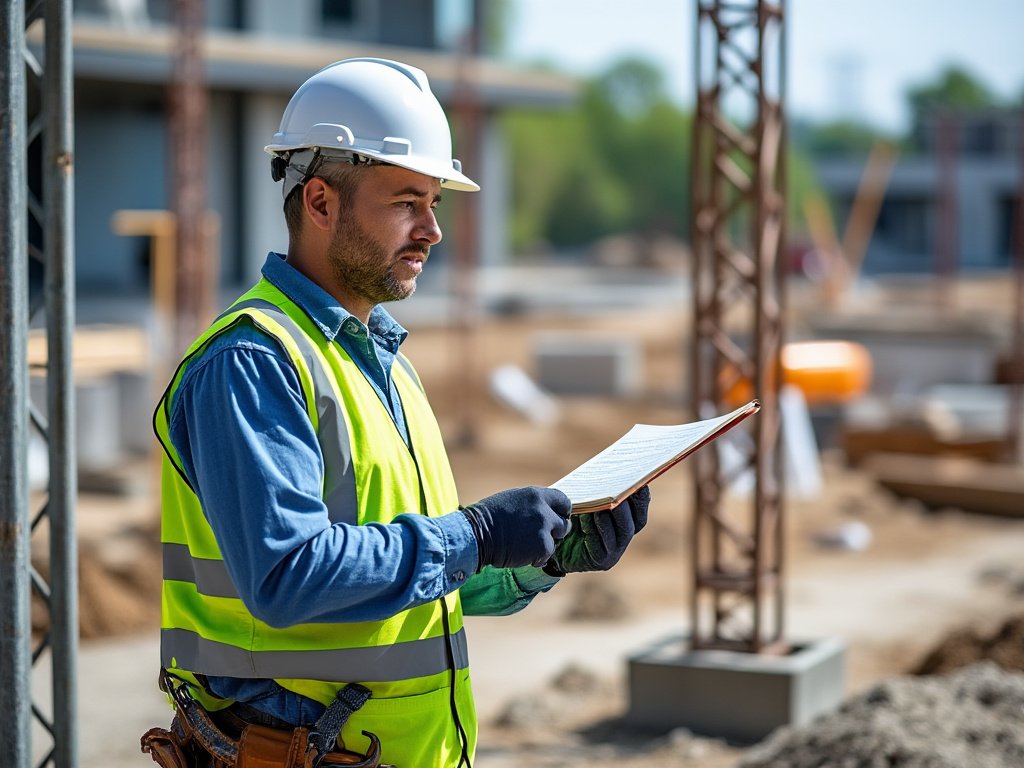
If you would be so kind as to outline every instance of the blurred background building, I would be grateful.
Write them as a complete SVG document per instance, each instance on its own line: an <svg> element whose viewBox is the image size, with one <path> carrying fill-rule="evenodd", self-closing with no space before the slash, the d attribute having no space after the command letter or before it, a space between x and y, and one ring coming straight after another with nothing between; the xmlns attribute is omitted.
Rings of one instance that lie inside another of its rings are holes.
<svg viewBox="0 0 1024 768"><path fill-rule="evenodd" d="M948 252L952 258L951 267L969 270L1008 268L1011 264L1012 226L1020 200L1024 128L1020 108L927 109L917 118L892 172L870 244L864 258L863 269L869 273L919 273L940 270L936 255ZM847 221L864 172L864 155L821 158L816 165L818 179L834 204L837 221ZM950 197L949 211L945 210L944 195Z"/></svg>
<svg viewBox="0 0 1024 768"><path fill-rule="evenodd" d="M506 154L496 116L509 107L544 108L568 104L577 89L571 78L548 73L529 73L483 59L464 61L461 28L451 26L434 0L298 0L286 4L269 0L212 0L206 3L206 33L202 44L209 97L207 168L207 203L221 218L219 241L221 284L232 287L254 281L268 250L284 250L287 242L281 210L280 187L269 181L269 158L262 150L276 131L288 98L307 77L327 64L345 58L362 56L401 59L425 70L438 97L450 110L462 77L482 110L480 166L469 171L481 183L479 252L485 260L502 261L506 251ZM167 96L174 55L172 3L166 0L83 0L74 3L73 43L76 158L76 235L78 284L80 292L147 292L150 284L150 247L145 237L121 237L112 230L112 214L121 209L170 209Z"/></svg>

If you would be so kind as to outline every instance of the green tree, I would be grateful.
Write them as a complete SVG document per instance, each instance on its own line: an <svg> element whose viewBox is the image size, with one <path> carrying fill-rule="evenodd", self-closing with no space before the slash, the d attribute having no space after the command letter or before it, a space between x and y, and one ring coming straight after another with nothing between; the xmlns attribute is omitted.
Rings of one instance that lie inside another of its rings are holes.
<svg viewBox="0 0 1024 768"><path fill-rule="evenodd" d="M606 235L633 232L665 232L682 235L687 229L689 191L688 168L690 118L669 102L660 70L642 60L630 59L618 63L585 85L577 107L564 113L511 113L504 120L513 155L513 212L512 230L514 247L523 248L542 241L558 246L582 245Z"/></svg>
<svg viewBox="0 0 1024 768"><path fill-rule="evenodd" d="M480 0L478 7L482 17L480 21L481 27L481 42L485 53L493 55L500 55L506 50L512 8L507 0Z"/></svg>
<svg viewBox="0 0 1024 768"><path fill-rule="evenodd" d="M668 97L661 71L643 60L632 59L620 61L584 85L579 102L571 109L561 112L512 111L503 118L512 158L512 209L511 232L514 250L524 250L544 242L558 247L583 245L612 234L672 235L686 240L689 236L691 209L690 183L692 115L675 106ZM809 155L798 146L789 150L788 175L791 218L806 196L818 193Z"/></svg>
<svg viewBox="0 0 1024 768"><path fill-rule="evenodd" d="M539 112L519 110L506 113L503 118L503 128L508 138L511 172L511 200L512 214L510 232L514 250L523 250L549 241L548 226L549 214L555 202L555 197L573 163L575 154L584 151L582 145L588 139L579 108L561 112Z"/></svg>
<svg viewBox="0 0 1024 768"><path fill-rule="evenodd" d="M935 81L913 87L907 91L907 98L915 118L925 111L938 108L947 108L964 110L985 108L998 105L998 100L987 86L962 67L954 65L946 68Z"/></svg>
<svg viewBox="0 0 1024 768"><path fill-rule="evenodd" d="M866 124L847 120L819 124L802 124L795 126L791 133L794 145L814 157L831 157L847 155L855 155L862 156L868 154L874 145L881 140L892 141L886 133Z"/></svg>
<svg viewBox="0 0 1024 768"><path fill-rule="evenodd" d="M600 153L600 160L628 194L630 204L627 216L620 231L685 235L688 229L689 209L689 164L691 119L671 102L667 94L662 73L650 63L636 59L626 59L614 65L591 84L584 100L584 109Z"/></svg>

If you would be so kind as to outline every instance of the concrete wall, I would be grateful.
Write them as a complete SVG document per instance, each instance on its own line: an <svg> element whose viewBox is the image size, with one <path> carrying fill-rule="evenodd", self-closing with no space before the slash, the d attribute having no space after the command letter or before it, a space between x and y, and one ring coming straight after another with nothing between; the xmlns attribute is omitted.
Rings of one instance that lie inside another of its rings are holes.
<svg viewBox="0 0 1024 768"><path fill-rule="evenodd" d="M166 143L163 113L125 110L90 111L76 113L75 223L76 267L80 286L114 290L133 289L148 285L145 257L148 252L148 241L144 238L128 238L115 235L111 228L111 217L117 209L161 209L165 207L167 186L165 172Z"/></svg>
<svg viewBox="0 0 1024 768"><path fill-rule="evenodd" d="M245 5L244 27L249 31L292 37L308 35L318 17L319 2L315 0L292 0L288 2L280 2L280 0L248 0Z"/></svg>
<svg viewBox="0 0 1024 768"><path fill-rule="evenodd" d="M207 148L207 208L220 216L219 248L220 278L222 284L237 282L241 269L239 209L244 203L239 171L241 156L238 137L240 130L240 95L231 93L215 93L211 97L209 105L209 132Z"/></svg>
<svg viewBox="0 0 1024 768"><path fill-rule="evenodd" d="M242 129L238 138L242 145L239 175L242 181L241 190L243 196L240 208L242 238L241 282L248 285L259 278L260 269L269 250L283 252L287 250L287 234L282 211L282 184L273 182L270 173L270 157L263 150L279 127L281 117L289 97L266 94L248 94L243 97L242 114Z"/></svg>
<svg viewBox="0 0 1024 768"><path fill-rule="evenodd" d="M432 48L435 44L434 0L353 0L354 10L352 23L339 23L323 19L320 0L293 0L287 3L276 0L251 0L245 4L243 23L245 30L276 35L337 38L362 42L373 42L389 45Z"/></svg>
<svg viewBox="0 0 1024 768"><path fill-rule="evenodd" d="M163 109L115 107L86 100L76 112L75 225L77 277L82 289L141 291L149 289L149 238L115 235L111 226L114 212L124 209L162 210L170 207L168 136ZM231 94L213 93L209 105L209 130L207 140L207 207L221 216L221 227L219 244L222 281L237 282L239 241L238 209L242 202L239 197L238 100Z"/></svg>

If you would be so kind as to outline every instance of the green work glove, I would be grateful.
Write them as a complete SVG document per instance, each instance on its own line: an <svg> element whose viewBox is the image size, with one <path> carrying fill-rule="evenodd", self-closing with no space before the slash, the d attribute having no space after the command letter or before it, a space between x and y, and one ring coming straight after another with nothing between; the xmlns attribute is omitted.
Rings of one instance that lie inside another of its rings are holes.
<svg viewBox="0 0 1024 768"><path fill-rule="evenodd" d="M543 570L550 575L560 576L573 572L606 571L617 563L631 540L646 525L650 494L648 486L643 486L615 508L590 514L573 515L571 531L557 545L554 554Z"/></svg>

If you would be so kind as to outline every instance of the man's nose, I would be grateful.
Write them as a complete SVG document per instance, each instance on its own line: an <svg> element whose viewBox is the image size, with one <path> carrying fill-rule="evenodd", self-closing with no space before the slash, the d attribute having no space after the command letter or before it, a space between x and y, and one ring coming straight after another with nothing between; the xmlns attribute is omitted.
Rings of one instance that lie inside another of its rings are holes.
<svg viewBox="0 0 1024 768"><path fill-rule="evenodd" d="M429 209L427 213L422 216L417 224L417 228L414 234L415 238L421 242L425 242L430 245L434 245L441 241L442 237L442 233L435 216L433 209Z"/></svg>

